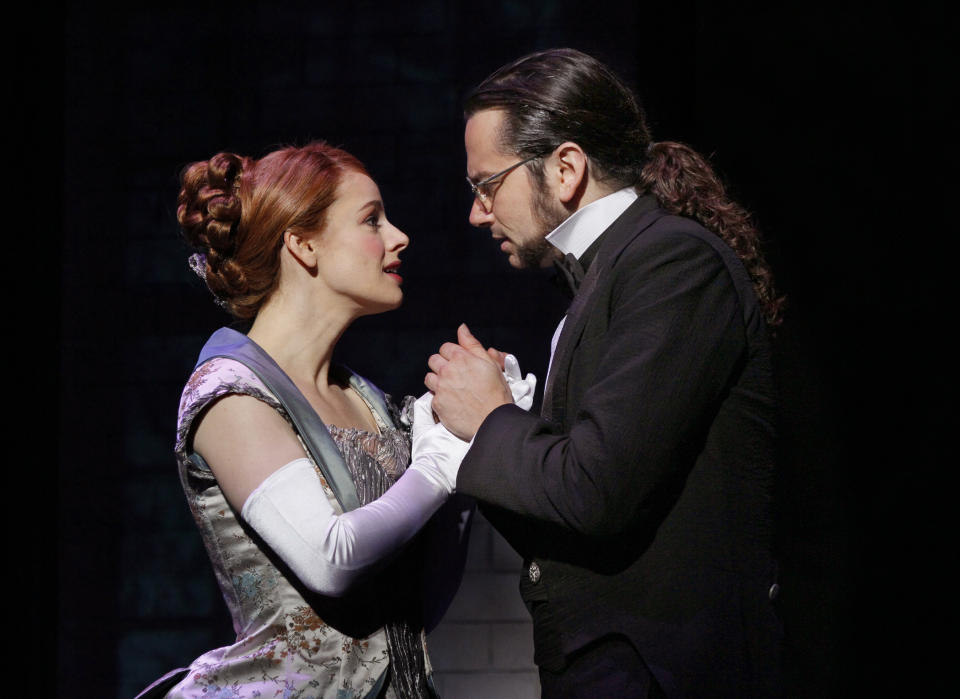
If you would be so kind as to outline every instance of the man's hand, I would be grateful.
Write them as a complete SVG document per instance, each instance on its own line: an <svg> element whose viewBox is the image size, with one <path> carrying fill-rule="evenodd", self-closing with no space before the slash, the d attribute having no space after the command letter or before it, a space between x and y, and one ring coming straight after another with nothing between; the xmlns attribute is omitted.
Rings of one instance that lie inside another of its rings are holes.
<svg viewBox="0 0 960 699"><path fill-rule="evenodd" d="M486 416L500 405L513 403L512 394L503 376L503 354L494 350L488 351L472 335L466 325L462 324L457 330L458 344L444 343L437 354L432 355L428 361L431 372L426 375L424 383L434 394L432 405L434 411L450 432L464 440L471 440Z"/></svg>

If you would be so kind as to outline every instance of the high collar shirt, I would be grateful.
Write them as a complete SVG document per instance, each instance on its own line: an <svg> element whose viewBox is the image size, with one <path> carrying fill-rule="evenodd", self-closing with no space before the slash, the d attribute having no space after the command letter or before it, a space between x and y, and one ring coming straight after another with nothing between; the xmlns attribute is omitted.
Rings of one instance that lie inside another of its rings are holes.
<svg viewBox="0 0 960 699"><path fill-rule="evenodd" d="M546 240L564 254L572 254L579 259L584 253L600 236L639 196L633 187L627 187L596 200L575 212L546 236ZM547 374L548 380L554 355L566 318L564 315L552 336Z"/></svg>
<svg viewBox="0 0 960 699"><path fill-rule="evenodd" d="M579 259L590 246L638 197L637 192L630 186L596 200L576 211L546 236L546 240L565 254L572 254Z"/></svg>

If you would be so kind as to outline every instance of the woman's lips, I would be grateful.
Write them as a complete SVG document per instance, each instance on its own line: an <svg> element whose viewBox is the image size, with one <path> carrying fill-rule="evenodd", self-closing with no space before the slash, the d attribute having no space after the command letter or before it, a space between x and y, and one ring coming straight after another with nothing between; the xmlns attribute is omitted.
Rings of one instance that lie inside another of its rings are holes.
<svg viewBox="0 0 960 699"><path fill-rule="evenodd" d="M402 284L403 278L397 272L400 266L400 263L395 263L384 268L384 273L388 276L394 279L398 284Z"/></svg>

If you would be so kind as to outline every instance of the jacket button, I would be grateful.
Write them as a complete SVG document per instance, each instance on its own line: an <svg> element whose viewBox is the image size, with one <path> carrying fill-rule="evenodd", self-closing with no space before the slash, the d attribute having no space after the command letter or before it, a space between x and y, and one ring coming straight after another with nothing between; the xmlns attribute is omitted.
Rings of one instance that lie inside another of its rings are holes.
<svg viewBox="0 0 960 699"><path fill-rule="evenodd" d="M769 589L768 595L770 600L774 600L779 596L780 587L777 583L773 583Z"/></svg>
<svg viewBox="0 0 960 699"><path fill-rule="evenodd" d="M528 571L529 580L536 585L538 583L541 577L541 571L537 563L535 561L530 564Z"/></svg>

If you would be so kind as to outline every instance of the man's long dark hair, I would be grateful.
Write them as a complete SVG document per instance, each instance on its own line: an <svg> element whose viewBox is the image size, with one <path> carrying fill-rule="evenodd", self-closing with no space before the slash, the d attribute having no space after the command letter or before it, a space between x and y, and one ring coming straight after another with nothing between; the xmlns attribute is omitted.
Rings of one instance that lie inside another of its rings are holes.
<svg viewBox="0 0 960 699"><path fill-rule="evenodd" d="M654 195L667 212L693 218L723 239L737 253L751 277L769 327L780 325L784 302L774 288L773 275L760 250L760 234L747 211L727 196L724 186L706 159L687 145L675 142L653 143L643 110L631 90L603 63L579 51L563 47L529 54L495 71L465 98L465 118L485 109L502 109L505 113L499 147L521 157L547 155L566 140L576 143L586 152L595 180L615 188L631 186ZM525 165L542 185L543 181L543 160L538 158Z"/></svg>

